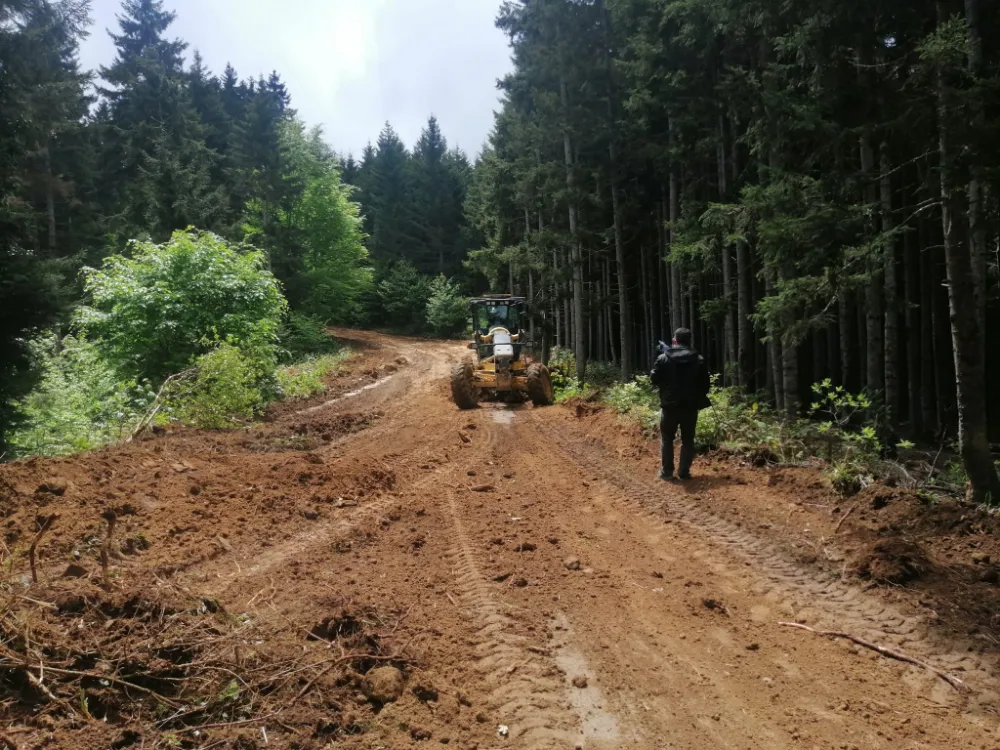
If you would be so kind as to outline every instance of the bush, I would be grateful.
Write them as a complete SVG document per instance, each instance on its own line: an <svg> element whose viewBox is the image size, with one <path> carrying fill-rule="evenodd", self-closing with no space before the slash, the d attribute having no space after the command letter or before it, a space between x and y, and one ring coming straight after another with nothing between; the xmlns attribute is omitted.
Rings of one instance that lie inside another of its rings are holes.
<svg viewBox="0 0 1000 750"><path fill-rule="evenodd" d="M468 300L462 293L458 284L447 279L444 275L440 275L430 283L431 294L426 306L426 316L428 328L433 335L444 338L449 338L458 336L468 328L470 316L468 306Z"/></svg>
<svg viewBox="0 0 1000 750"><path fill-rule="evenodd" d="M103 269L84 269L84 285L92 305L81 310L78 318L84 330L99 340L115 365L128 374L158 380L184 369L222 340L241 348L245 354L266 362L276 360L277 335L286 304L276 278L267 270L263 254L248 248L235 249L213 233L191 231L175 232L170 241L159 245L149 242L132 242L132 257L112 256L104 260Z"/></svg>
<svg viewBox="0 0 1000 750"><path fill-rule="evenodd" d="M411 332L421 331L425 326L427 302L431 294L431 281L419 273L413 265L406 261L402 261L394 265L377 287L377 295L382 314L382 321L391 328Z"/></svg>
<svg viewBox="0 0 1000 750"><path fill-rule="evenodd" d="M281 350L281 358L286 361L293 362L308 356L326 354L336 352L341 348L339 343L329 335L322 320L318 318L298 313L292 312L284 319L279 332L279 343Z"/></svg>
<svg viewBox="0 0 1000 750"><path fill-rule="evenodd" d="M299 399L308 398L325 390L325 378L337 372L343 363L350 355L349 350L343 349L336 354L311 358L278 368L276 376L279 396L284 399Z"/></svg>
<svg viewBox="0 0 1000 750"><path fill-rule="evenodd" d="M149 383L139 385L133 380L123 380L95 344L82 337L67 336L61 339L56 334L47 334L31 342L30 347L41 373L40 381L31 393L16 404L24 416L23 425L12 434L11 443L17 455L62 455L95 448L125 436L153 397Z"/></svg>
<svg viewBox="0 0 1000 750"><path fill-rule="evenodd" d="M266 402L265 382L269 373L261 370L260 364L232 344L226 343L209 352L198 357L193 368L169 387L165 411L169 417L185 424L208 429L219 429L237 426L249 422Z"/></svg>
<svg viewBox="0 0 1000 750"><path fill-rule="evenodd" d="M652 385L648 375L637 376L635 380L627 383L618 383L614 385L605 392L604 399L615 411L627 418L636 422L645 430L655 429L659 423L659 396L656 388Z"/></svg>

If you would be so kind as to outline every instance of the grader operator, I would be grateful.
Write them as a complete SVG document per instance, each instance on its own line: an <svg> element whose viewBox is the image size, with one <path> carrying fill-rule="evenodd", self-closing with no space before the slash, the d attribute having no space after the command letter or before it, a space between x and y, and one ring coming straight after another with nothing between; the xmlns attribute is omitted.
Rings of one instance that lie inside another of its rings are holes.
<svg viewBox="0 0 1000 750"><path fill-rule="evenodd" d="M474 339L467 347L477 353L453 368L451 379L453 400L462 409L472 409L483 399L522 401L527 397L538 407L553 404L554 396L549 370L544 364L533 360L527 335L522 327L525 311L525 298L508 295L487 295L470 301Z"/></svg>

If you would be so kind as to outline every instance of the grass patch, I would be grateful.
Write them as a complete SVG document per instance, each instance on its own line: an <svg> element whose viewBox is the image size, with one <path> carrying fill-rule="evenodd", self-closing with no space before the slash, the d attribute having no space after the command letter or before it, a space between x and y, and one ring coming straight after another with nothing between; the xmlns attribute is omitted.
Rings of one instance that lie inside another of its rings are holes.
<svg viewBox="0 0 1000 750"><path fill-rule="evenodd" d="M280 398L287 400L297 400L306 399L325 391L325 379L338 373L352 354L351 350L344 348L336 353L307 358L296 363L279 367L276 373L277 387Z"/></svg>

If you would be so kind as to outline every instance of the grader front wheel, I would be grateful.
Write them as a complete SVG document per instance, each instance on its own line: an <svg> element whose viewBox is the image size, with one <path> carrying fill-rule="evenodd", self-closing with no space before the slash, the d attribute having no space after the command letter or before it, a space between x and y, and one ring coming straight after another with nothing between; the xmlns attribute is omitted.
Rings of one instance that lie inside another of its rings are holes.
<svg viewBox="0 0 1000 750"><path fill-rule="evenodd" d="M467 360L453 367L451 377L451 385L453 400L460 409L471 409L477 407L479 400L479 391L474 384L473 367L472 363Z"/></svg>
<svg viewBox="0 0 1000 750"><path fill-rule="evenodd" d="M527 373L527 391L535 407L551 405L554 401L554 394L549 369L545 366L537 362L529 366Z"/></svg>

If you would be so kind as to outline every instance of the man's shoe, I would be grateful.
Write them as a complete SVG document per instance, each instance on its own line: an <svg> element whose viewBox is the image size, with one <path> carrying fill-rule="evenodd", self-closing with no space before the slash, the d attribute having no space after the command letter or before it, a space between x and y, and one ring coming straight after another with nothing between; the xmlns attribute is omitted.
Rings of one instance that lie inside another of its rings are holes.
<svg viewBox="0 0 1000 750"><path fill-rule="evenodd" d="M678 475L678 479L682 481L689 481L693 478L692 477L690 473L686 473L688 474L680 474Z"/></svg>
<svg viewBox="0 0 1000 750"><path fill-rule="evenodd" d="M658 479L665 481L674 481L673 473L667 474L665 471L661 470L658 475Z"/></svg>

